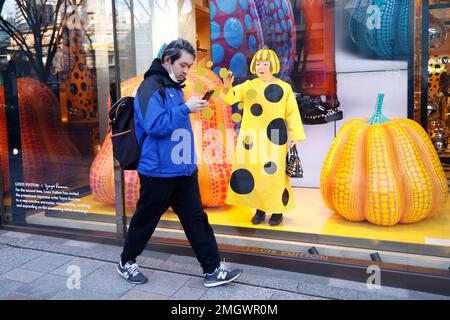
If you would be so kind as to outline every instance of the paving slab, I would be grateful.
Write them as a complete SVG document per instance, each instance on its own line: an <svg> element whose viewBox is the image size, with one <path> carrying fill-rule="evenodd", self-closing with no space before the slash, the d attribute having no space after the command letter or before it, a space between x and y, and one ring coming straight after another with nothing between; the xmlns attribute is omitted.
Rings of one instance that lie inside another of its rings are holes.
<svg viewBox="0 0 450 320"><path fill-rule="evenodd" d="M80 284L82 289L99 293L113 295L121 296L131 289L135 287L135 285L128 282L119 275L116 270L116 265L108 263L104 266L98 269L81 280ZM147 275L147 271L143 273Z"/></svg>
<svg viewBox="0 0 450 320"><path fill-rule="evenodd" d="M55 275L48 274L32 282L24 285L15 291L15 293L42 299L48 299L50 298L59 292L67 289L67 277L63 277Z"/></svg>
<svg viewBox="0 0 450 320"><path fill-rule="evenodd" d="M218 287L212 288L206 291L199 300L269 300L275 292L274 290L252 286L233 283L231 283Z"/></svg>
<svg viewBox="0 0 450 320"><path fill-rule="evenodd" d="M80 290L76 289L68 290L70 289L66 289L64 290L59 292L48 299L51 300L115 300L119 298L119 296L115 295L101 294L103 293L94 292L86 290Z"/></svg>
<svg viewBox="0 0 450 320"><path fill-rule="evenodd" d="M176 293L172 295L170 299L173 300L199 300L204 293L208 290L205 286L205 288L194 288L186 286L184 286L179 289Z"/></svg>
<svg viewBox="0 0 450 320"><path fill-rule="evenodd" d="M323 298L305 295L287 292L279 291L275 292L274 293L270 299L271 300L328 300Z"/></svg>
<svg viewBox="0 0 450 320"><path fill-rule="evenodd" d="M21 282L25 283L29 283L34 281L39 278L45 275L45 273L28 270L19 268L15 268L15 269L1 275L0 278L2 278Z"/></svg>
<svg viewBox="0 0 450 320"><path fill-rule="evenodd" d="M25 269L34 271L47 273L52 271L58 268L74 258L69 256L59 254L51 253L47 253L37 258L20 267Z"/></svg>
<svg viewBox="0 0 450 320"><path fill-rule="evenodd" d="M132 289L120 297L120 300L168 300L169 298L168 296L160 295L143 291L134 289Z"/></svg>
<svg viewBox="0 0 450 320"><path fill-rule="evenodd" d="M13 293L24 285L24 283L22 282L12 280L8 279L2 279L4 278L0 279L0 289L1 287L0 294L0 299L4 299L7 296Z"/></svg>
<svg viewBox="0 0 450 320"><path fill-rule="evenodd" d="M82 279L93 272L102 267L106 266L105 262L90 259L80 258L73 258L65 264L51 272L53 274L64 276L67 276L71 274L77 270L73 268L78 268Z"/></svg>
<svg viewBox="0 0 450 320"><path fill-rule="evenodd" d="M0 250L0 274L8 272L29 262L43 255L44 253L39 251L17 248L12 247L8 247Z"/></svg>
<svg viewBox="0 0 450 320"><path fill-rule="evenodd" d="M189 276L159 271L154 271L148 278L148 282L142 285L139 285L139 290L151 293L168 296L172 296L192 278Z"/></svg>

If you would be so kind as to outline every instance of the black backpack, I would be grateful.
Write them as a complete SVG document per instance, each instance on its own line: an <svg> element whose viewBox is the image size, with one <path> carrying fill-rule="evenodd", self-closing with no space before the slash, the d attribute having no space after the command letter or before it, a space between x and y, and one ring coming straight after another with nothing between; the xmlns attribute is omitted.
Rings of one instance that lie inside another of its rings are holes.
<svg viewBox="0 0 450 320"><path fill-rule="evenodd" d="M122 170L135 170L137 169L141 153L141 146L138 142L135 133L134 108L134 97L130 96L126 96L118 100L111 108L109 113L110 123L112 130L113 155L118 161ZM164 104L165 100L165 88L161 85L160 93Z"/></svg>
<svg viewBox="0 0 450 320"><path fill-rule="evenodd" d="M110 123L112 130L112 136L113 152L114 156L118 161L123 170L136 170L138 165L141 151L140 145L138 143L135 133L134 108L134 97L128 96L120 99L112 106L109 113Z"/></svg>

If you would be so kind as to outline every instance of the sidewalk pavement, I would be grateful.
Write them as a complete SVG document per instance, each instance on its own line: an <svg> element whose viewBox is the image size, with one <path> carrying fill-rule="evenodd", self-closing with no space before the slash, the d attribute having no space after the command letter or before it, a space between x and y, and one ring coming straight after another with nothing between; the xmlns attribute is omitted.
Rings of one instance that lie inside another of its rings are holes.
<svg viewBox="0 0 450 320"><path fill-rule="evenodd" d="M237 281L230 284L214 288L204 288L201 268L195 258L146 250L138 260L142 272L150 279L145 285L133 285L121 278L116 271L116 266L122 247L115 246L0 230L0 299L90 300L114 300L118 299L133 300L164 300L168 299L179 300L280 300L361 299L367 300L378 299L440 299L450 300L450 296L443 296L397 288L383 287L379 290L367 288L366 284L338 279L232 263L231 266L243 268L243 273ZM79 274L80 282L72 280Z"/></svg>

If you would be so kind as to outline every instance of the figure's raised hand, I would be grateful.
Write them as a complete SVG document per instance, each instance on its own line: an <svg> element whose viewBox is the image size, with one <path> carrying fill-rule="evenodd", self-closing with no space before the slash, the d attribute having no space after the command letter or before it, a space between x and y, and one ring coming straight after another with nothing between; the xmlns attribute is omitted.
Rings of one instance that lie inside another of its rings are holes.
<svg viewBox="0 0 450 320"><path fill-rule="evenodd" d="M224 86L224 93L227 93L232 86L234 81L234 76L231 70L229 70L226 76L223 80Z"/></svg>

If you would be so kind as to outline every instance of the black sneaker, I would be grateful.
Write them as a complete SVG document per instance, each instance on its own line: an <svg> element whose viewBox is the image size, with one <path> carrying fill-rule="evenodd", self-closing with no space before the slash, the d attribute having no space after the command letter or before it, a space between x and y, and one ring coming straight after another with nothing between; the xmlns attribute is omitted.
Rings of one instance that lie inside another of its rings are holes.
<svg viewBox="0 0 450 320"><path fill-rule="evenodd" d="M236 279L241 275L242 271L241 269L231 269L233 270L228 269L223 265L219 266L221 267L216 268L216 269L213 273L209 274L205 274L204 281L204 286L207 287L213 287L225 284L230 282Z"/></svg>
<svg viewBox="0 0 450 320"><path fill-rule="evenodd" d="M258 209L253 217L251 222L255 225L259 224L264 221L266 216L264 211L262 211Z"/></svg>
<svg viewBox="0 0 450 320"><path fill-rule="evenodd" d="M274 226L279 225L283 220L283 214L272 214L271 218L269 220L269 225Z"/></svg>
<svg viewBox="0 0 450 320"><path fill-rule="evenodd" d="M124 265L126 266L122 266L122 262L119 262L118 266L117 267L117 272L129 282L133 283L134 284L143 284L147 282L148 280L140 270L137 264L132 262L133 261L129 261Z"/></svg>

